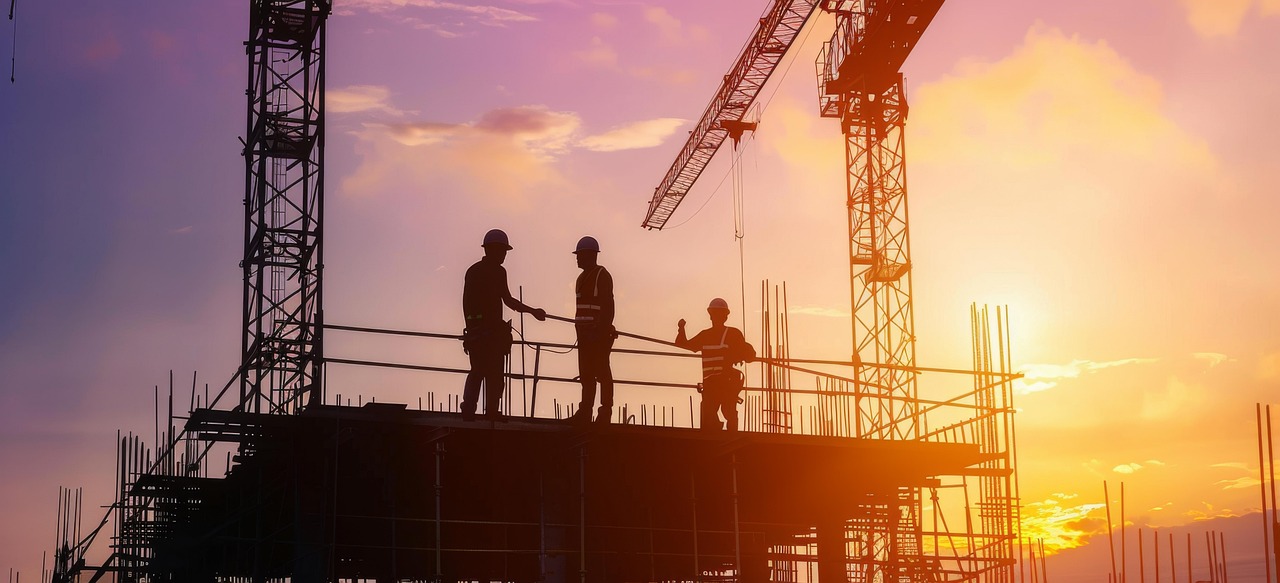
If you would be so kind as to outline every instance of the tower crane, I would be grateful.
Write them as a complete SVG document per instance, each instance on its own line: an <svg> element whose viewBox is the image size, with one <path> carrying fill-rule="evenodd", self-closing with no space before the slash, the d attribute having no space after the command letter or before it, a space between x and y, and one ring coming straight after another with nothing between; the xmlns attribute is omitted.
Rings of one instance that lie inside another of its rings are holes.
<svg viewBox="0 0 1280 583"><path fill-rule="evenodd" d="M908 111L901 68L945 0L773 0L650 200L643 227L661 230L726 138L740 132L748 109L805 24L820 9L835 16L835 29L817 57L819 115L839 120L845 139L846 186L853 352L851 361L859 388L877 395L858 407L855 432L859 438L914 440L922 435L916 385L914 317L912 306L904 131ZM936 576L937 557L928 557L922 534L922 487L885 492L878 500L864 502L864 516L818 528L819 549L823 539L845 542L853 559L842 569L828 566L818 575L821 581L930 581ZM983 578L984 567L959 573L960 581ZM1007 556L1008 549L968 549L972 552ZM1005 570L987 572L999 580Z"/></svg>
<svg viewBox="0 0 1280 583"><path fill-rule="evenodd" d="M845 137L849 259L853 321L852 364L857 365L859 382L888 394L879 410L863 411L860 419L863 437L911 439L918 430L913 420L918 413L910 401L914 398L914 333L906 194L904 126L908 111L900 68L945 0L775 0L769 7L650 200L643 227L661 230L724 141L740 130L750 106L803 27L819 9L834 14L837 26L817 58L820 116L839 119Z"/></svg>

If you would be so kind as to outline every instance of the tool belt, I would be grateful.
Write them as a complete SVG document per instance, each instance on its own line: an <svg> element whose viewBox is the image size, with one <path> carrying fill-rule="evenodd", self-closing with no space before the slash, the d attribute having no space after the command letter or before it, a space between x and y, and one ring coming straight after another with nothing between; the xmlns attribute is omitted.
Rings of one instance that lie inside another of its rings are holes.
<svg viewBox="0 0 1280 583"><path fill-rule="evenodd" d="M470 354L474 352L487 353L496 353L504 356L510 354L514 340L511 321L504 321L494 325L479 324L467 327L463 332L462 338L464 352Z"/></svg>
<svg viewBox="0 0 1280 583"><path fill-rule="evenodd" d="M742 372L731 367L730 369L713 374L704 378L700 391L712 388L733 394L735 397L743 391L745 387L745 377Z"/></svg>

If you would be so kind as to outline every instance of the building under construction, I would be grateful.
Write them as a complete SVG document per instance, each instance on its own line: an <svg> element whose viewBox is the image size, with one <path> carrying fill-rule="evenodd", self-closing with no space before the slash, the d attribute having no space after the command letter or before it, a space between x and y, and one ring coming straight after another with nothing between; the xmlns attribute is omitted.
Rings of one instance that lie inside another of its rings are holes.
<svg viewBox="0 0 1280 583"><path fill-rule="evenodd" d="M251 0L246 145L243 363L221 391L199 395L193 385L187 414L174 414L170 387L165 424L157 426L153 450L134 434L119 438L116 496L97 528L83 530L78 494L62 498L52 581L442 581L721 581L834 582L1013 581L1020 553L1011 371L1006 314L973 309L973 369L949 370L916 366L907 241L904 132L907 107L899 68L943 3L939 0L773 1L653 199L643 226L660 229L723 141L753 129L747 110L798 33L819 9L835 13L836 29L819 57L820 115L840 119L847 145L851 299L854 353L848 362L802 360L789 355L785 288L761 285L760 359L742 396L742 431L710 431L668 406L621 404L614 424L569 424L570 408L538 401L538 388L576 380L542 374L539 364L545 351L572 348L533 340L517 342L520 358L508 358L504 419L464 422L449 386L426 386L427 403L350 402L365 387L327 387L324 381L328 366L378 366L450 375L467 371L439 366L341 358L323 351L325 333L373 334L456 342L456 335L343 327L322 318L324 102L324 42L329 0ZM643 348L616 348L626 358L662 360L692 356ZM620 378L617 383L687 391L691 405L697 385ZM917 385L922 372L947 380L932 390ZM98 546L110 549L102 560L87 560Z"/></svg>

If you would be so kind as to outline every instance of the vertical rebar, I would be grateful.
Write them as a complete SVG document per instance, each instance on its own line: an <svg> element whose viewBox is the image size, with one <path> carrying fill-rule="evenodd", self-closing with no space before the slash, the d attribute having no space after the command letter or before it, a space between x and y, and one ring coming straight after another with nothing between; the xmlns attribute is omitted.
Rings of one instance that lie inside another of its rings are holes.
<svg viewBox="0 0 1280 583"><path fill-rule="evenodd" d="M1219 540L1220 550L1219 555L1221 560L1222 570L1222 583L1229 583L1227 573L1227 568L1228 562L1226 557L1225 538L1225 533L1219 532Z"/></svg>
<svg viewBox="0 0 1280 583"><path fill-rule="evenodd" d="M1217 560L1214 547L1212 531L1206 531L1205 535L1206 547L1206 556L1209 566L1209 577L1210 583L1218 583L1217 575Z"/></svg>
<svg viewBox="0 0 1280 583"><path fill-rule="evenodd" d="M1270 526L1271 534L1270 558L1276 565L1276 576L1280 578L1280 555L1280 540L1277 540L1276 501L1275 466L1271 429L1272 427L1270 411L1270 404L1265 406L1266 418L1266 429L1267 457L1271 499L1271 522ZM1263 514L1265 518L1267 512L1264 506Z"/></svg>
<svg viewBox="0 0 1280 583"><path fill-rule="evenodd" d="M1118 573L1116 567L1114 537L1114 529L1111 516L1109 493L1107 483L1104 479L1104 499L1106 510L1108 529L1108 536L1111 566L1111 577L1112 581L1119 583L1118 578Z"/></svg>
<svg viewBox="0 0 1280 583"><path fill-rule="evenodd" d="M1047 558L1044 547L1044 540L1043 538L1039 540L1039 546L1041 561L1041 565L1042 583L1049 583L1047 568Z"/></svg>

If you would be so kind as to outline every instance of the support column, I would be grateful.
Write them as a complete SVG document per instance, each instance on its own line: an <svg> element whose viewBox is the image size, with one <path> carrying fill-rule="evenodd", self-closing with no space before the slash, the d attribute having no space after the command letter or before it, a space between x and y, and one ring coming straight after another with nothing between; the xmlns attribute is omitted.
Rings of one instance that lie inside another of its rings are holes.
<svg viewBox="0 0 1280 583"><path fill-rule="evenodd" d="M818 571L820 583L848 583L847 564L845 537L843 521L839 519L828 518L816 524Z"/></svg>

